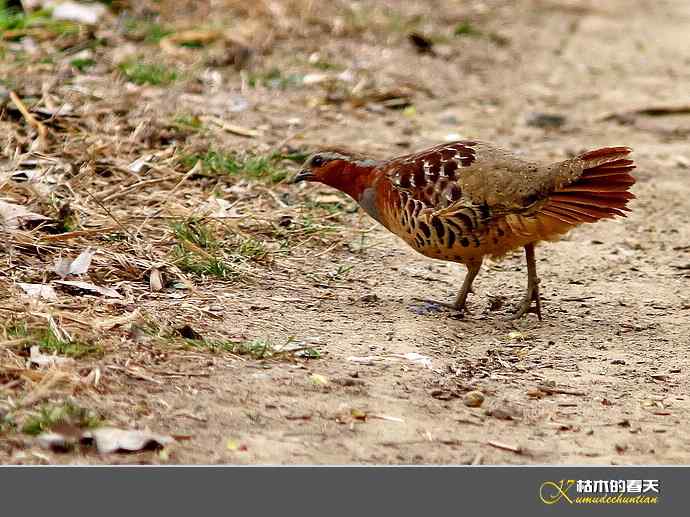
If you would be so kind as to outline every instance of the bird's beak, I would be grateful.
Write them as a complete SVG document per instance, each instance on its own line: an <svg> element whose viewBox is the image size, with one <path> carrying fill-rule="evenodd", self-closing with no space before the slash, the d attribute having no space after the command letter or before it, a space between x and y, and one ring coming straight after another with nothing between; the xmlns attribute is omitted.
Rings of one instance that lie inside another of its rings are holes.
<svg viewBox="0 0 690 517"><path fill-rule="evenodd" d="M314 178L314 175L311 170L307 169L302 169L304 170L299 171L293 179L292 183L298 183L304 181L308 181Z"/></svg>

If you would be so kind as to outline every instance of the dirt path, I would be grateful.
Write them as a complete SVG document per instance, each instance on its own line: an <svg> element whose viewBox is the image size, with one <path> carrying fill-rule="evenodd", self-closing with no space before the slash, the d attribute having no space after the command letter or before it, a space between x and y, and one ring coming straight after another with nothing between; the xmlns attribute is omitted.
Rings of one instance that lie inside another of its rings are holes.
<svg viewBox="0 0 690 517"><path fill-rule="evenodd" d="M382 50L364 40L333 40L328 51L357 56L363 66L412 79L434 93L417 99L415 116L347 112L334 120L293 105L285 109L308 120L307 143L344 143L385 155L436 143L452 133L493 141L534 156L553 159L604 145L633 146L638 167L632 214L627 219L583 226L561 241L536 250L545 310L543 323L533 316L515 323L507 320L527 282L521 253L484 267L469 302L473 314L461 320L446 312L425 311L413 298L452 299L465 274L459 266L424 259L378 227L367 233L363 248L354 252L344 246L307 259L283 258L251 286L231 290L211 283L198 290L225 309L220 318L207 323L217 331L284 342L288 336L320 347L323 358L306 362L261 362L189 355L202 376L150 384L132 378L127 391L103 395L112 412L127 411L133 424L193 437L175 448L171 461L186 463L477 463L660 464L690 462L690 400L687 392L690 370L690 114L606 120L604 116L641 107L687 104L690 78L690 4L685 1L588 3L542 0L495 6L494 26L510 44L473 43L458 61L417 54L404 44ZM548 130L526 124L535 112L564 115L565 124ZM464 405L469 390L481 390L486 398L479 409ZM169 305L160 316L184 322L185 306ZM356 217L359 230L374 224L364 215ZM341 272L327 286L317 280ZM419 354L430 361L425 365L406 354ZM64 456L51 456L51 461L75 461ZM101 461L89 456L78 461Z"/></svg>
<svg viewBox="0 0 690 517"><path fill-rule="evenodd" d="M674 104L687 98L690 10L685 2L667 2L649 10L609 1L606 6L564 16L561 8L523 15L522 23L509 27L509 37L521 51L488 66L470 81L463 72L428 58L406 58L406 68L426 71L419 77L429 77L439 66L438 98L418 108L424 115L412 140L417 148L444 137L439 118L452 113L462 120L463 135L499 140L527 152L557 158L567 152L608 144L633 145L639 165L635 207L629 219L581 228L561 243L543 246L538 253L546 310L545 321L506 322L504 311L490 312L487 299L504 297L508 306L520 298L525 280L521 254L487 268L479 278L473 316L460 321L443 314L416 315L408 308L414 296L450 299L463 279L460 267L424 260L378 228L370 238L378 244L361 255L343 254L304 268L304 273L345 263L354 266L346 284L328 292L270 283L272 294L301 301L274 304L261 291L242 293L245 300L259 300L264 310L236 309L227 319L227 325L244 327L243 318L252 318L252 327L325 345L326 357L306 369L280 365L265 369L238 368L217 373L208 381L213 393L180 397L174 404L184 407L194 403L208 420L204 435L179 456L180 461L299 463L471 463L682 463L690 460L687 420L690 408L687 396L690 342L690 292L686 270L690 237L690 184L686 162L675 161L689 152L687 139L674 137L653 119L642 129L599 120L602 115L636 106ZM548 133L524 126L529 111L565 114L567 130ZM347 358L416 353L432 358L431 370L401 358L356 365ZM482 409L468 409L458 397L471 388L487 394ZM350 418L351 409L367 414L392 416L404 422L369 418L364 423ZM349 141L360 129L342 124L342 134L329 130L330 139ZM247 445L246 453L229 452L221 445L229 437ZM397 131L375 127L366 131L383 136L379 141L396 142ZM490 446L491 441L521 448L522 455ZM313 386L312 373L330 379L328 386ZM538 386L553 386L571 393L546 394ZM674 117L687 131L690 117Z"/></svg>

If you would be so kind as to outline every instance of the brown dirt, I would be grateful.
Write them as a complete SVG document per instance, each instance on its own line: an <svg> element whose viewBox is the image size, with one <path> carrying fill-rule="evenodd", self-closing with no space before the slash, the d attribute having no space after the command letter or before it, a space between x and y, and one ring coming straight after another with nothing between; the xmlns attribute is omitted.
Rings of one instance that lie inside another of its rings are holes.
<svg viewBox="0 0 690 517"><path fill-rule="evenodd" d="M241 114L227 112L227 92L239 92L241 77L233 68L219 68L223 83L187 80L169 87L134 87L109 69L79 87L97 95L107 112L101 118L83 116L88 145L106 138L110 176L91 173L87 186L99 194L127 179L114 166L167 147L155 126L172 112L214 114L243 127L258 128L262 135L248 139L220 131L186 136L178 150L221 145L228 149L266 151L284 143L308 150L323 144L342 144L381 156L399 154L444 140L450 133L492 141L531 156L554 160L604 145L630 145L638 165L632 214L626 219L582 226L558 242L537 249L545 318L507 319L527 284L521 252L483 268L469 302L473 314L459 320L449 312L420 311L414 297L451 300L464 276L460 266L428 260L410 250L360 212L311 210L305 202L332 194L323 187L229 181L220 185L246 216L228 223L229 231L266 241L272 260L249 263L249 275L233 283L197 277L169 265L160 266L192 287L149 293L146 270L165 260L169 237L159 224L141 229L136 214L151 215L187 170L173 161L164 163L179 176L136 193L136 202L119 198L110 208L117 224L83 192L74 194L83 209L82 225L139 228L143 235L132 246L82 238L60 247L9 246L0 256L9 269L0 275L2 319L34 321L38 314L53 314L59 323L101 340L105 356L79 358L68 374L84 377L96 368L103 374L97 387L76 381L39 399L54 405L67 398L97 411L111 424L191 437L163 452L100 457L88 452L60 454L42 450L18 428L0 434L1 463L135 462L212 463L415 463L670 464L690 462L688 381L690 370L690 114L605 116L653 106L689 105L690 7L687 2L525 0L518 2L489 1L470 8L455 2L374 2L367 23L377 29L360 32L344 6L310 14L301 2L285 2L283 14L223 11L217 16L249 16L260 27L247 38L258 46L269 25L275 39L253 58L251 68L319 72L304 62L314 52L372 79L379 88L409 88L415 110L324 103L325 84L241 91L252 107ZM126 297L121 304L60 292L59 302L26 301L15 282L40 280L59 253L74 255L87 246L98 247L92 279L119 288ZM186 346L164 336L187 323L205 337L259 338L282 344L290 338L321 350L321 358L256 359ZM39 388L26 375L14 385L7 366L24 367L25 351L0 346L1 409L21 424L40 404L18 405ZM335 227L333 233L318 233L283 252L259 221L275 228L281 218L306 215ZM208 197L215 184L191 178L181 187L165 213L184 217ZM156 336L133 332L127 324L96 331L91 323L138 310L161 327ZM436 56L418 54L405 38L406 21L416 30L439 37ZM86 145L67 131L47 154L82 162ZM17 77L17 91L32 90L58 72L48 65L29 67L37 82ZM526 124L534 112L564 115L565 125L549 129ZM453 27L467 18L482 34L452 37ZM486 398L480 408L467 407L462 401L469 390L480 390ZM24 121L7 111L0 122L16 132ZM71 78L51 86L56 98L66 98ZM429 357L430 367L399 356L410 352ZM148 138L126 138L142 119ZM105 60L123 48L121 39L103 51ZM370 363L354 363L351 357L374 357Z"/></svg>

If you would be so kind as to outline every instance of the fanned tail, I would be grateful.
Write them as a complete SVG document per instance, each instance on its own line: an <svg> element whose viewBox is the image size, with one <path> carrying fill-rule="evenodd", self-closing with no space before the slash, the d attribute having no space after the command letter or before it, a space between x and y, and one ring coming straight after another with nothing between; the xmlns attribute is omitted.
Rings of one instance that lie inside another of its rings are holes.
<svg viewBox="0 0 690 517"><path fill-rule="evenodd" d="M593 222L603 219L626 215L628 202L636 197L628 189L635 183L635 179L630 173L635 167L633 160L626 158L633 150L627 147L607 147L588 152L578 158L584 162L584 172L574 181L553 192L549 197L548 201L541 209L538 216L547 226L558 227L567 226L571 227L586 222ZM558 234L567 228L554 229Z"/></svg>

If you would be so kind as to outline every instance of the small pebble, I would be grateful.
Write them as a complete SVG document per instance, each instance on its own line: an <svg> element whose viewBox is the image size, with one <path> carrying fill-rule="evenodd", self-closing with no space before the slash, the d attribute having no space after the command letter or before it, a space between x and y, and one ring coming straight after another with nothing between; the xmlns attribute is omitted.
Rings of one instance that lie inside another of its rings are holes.
<svg viewBox="0 0 690 517"><path fill-rule="evenodd" d="M469 392L465 394L463 398L463 402L466 406L471 407L480 407L483 403L485 399L484 395L482 392L474 390Z"/></svg>

